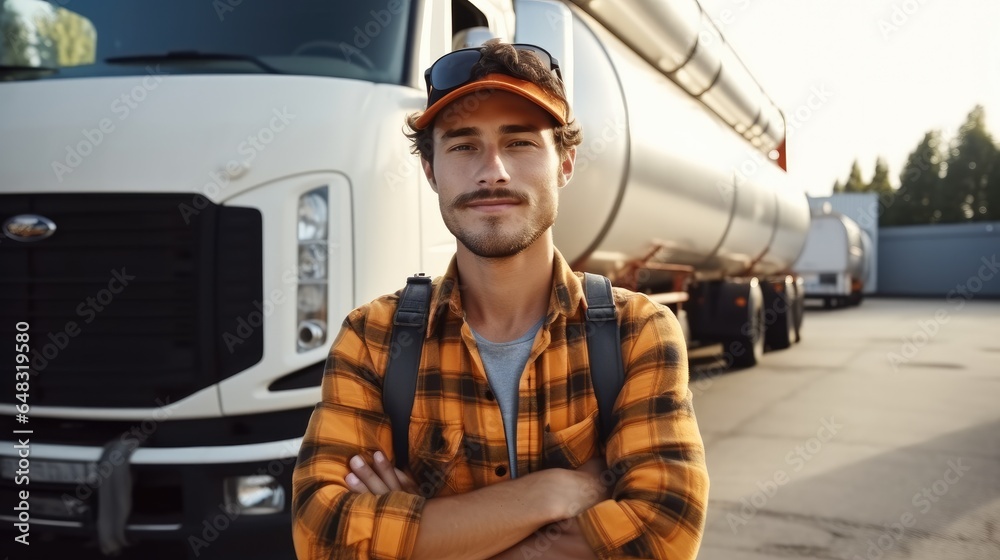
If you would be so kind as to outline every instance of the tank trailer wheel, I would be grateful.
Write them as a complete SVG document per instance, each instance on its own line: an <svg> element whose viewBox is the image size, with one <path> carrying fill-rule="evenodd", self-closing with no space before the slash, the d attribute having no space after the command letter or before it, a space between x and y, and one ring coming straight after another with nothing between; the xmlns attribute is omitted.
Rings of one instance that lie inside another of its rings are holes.
<svg viewBox="0 0 1000 560"><path fill-rule="evenodd" d="M781 350L790 347L796 338L795 313L795 304L797 297L795 293L795 285L791 277L787 277L773 282L767 281L761 284L764 297L764 314L765 350Z"/></svg>
<svg viewBox="0 0 1000 560"><path fill-rule="evenodd" d="M804 283L801 278L797 278L793 284L795 288L794 310L794 339L796 343L801 342L802 338L801 334L805 311L805 302Z"/></svg>
<svg viewBox="0 0 1000 560"><path fill-rule="evenodd" d="M732 363L734 368L747 368L755 366L763 357L765 332L764 311L764 299L760 284L754 283L750 287L747 299L746 312L743 325L740 329L740 334L725 341L725 351L732 352Z"/></svg>

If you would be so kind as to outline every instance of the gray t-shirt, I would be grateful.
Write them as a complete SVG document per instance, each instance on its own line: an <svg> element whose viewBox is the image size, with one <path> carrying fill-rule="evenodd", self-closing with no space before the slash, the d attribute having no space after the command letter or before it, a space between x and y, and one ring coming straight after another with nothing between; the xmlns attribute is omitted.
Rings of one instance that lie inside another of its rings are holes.
<svg viewBox="0 0 1000 560"><path fill-rule="evenodd" d="M502 414L509 456L511 478L516 478L516 439L517 417L519 402L519 382L526 365L536 335L544 321L544 317L521 337L511 342L496 343L486 340L473 330L474 334L487 376Z"/></svg>

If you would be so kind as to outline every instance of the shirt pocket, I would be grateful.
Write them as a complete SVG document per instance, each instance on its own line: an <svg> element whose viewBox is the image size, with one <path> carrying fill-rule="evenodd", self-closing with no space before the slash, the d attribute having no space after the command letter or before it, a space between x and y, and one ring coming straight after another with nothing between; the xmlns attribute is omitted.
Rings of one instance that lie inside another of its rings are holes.
<svg viewBox="0 0 1000 560"><path fill-rule="evenodd" d="M421 495L427 498L457 494L471 490L470 474L466 455L463 451L464 430L462 424L423 419L411 418L409 437L410 468Z"/></svg>
<svg viewBox="0 0 1000 560"><path fill-rule="evenodd" d="M555 432L543 431L543 468L562 468L575 469L597 454L597 410L582 421Z"/></svg>

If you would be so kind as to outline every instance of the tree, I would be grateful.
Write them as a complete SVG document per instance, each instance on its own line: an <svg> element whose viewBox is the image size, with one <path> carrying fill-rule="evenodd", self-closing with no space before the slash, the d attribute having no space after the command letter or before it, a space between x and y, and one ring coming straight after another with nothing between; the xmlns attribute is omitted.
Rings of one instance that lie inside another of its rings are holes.
<svg viewBox="0 0 1000 560"><path fill-rule="evenodd" d="M844 186L840 181L839 179L835 181L833 188L833 193L840 193L844 192Z"/></svg>
<svg viewBox="0 0 1000 560"><path fill-rule="evenodd" d="M984 108L977 105L969 114L952 145L947 162L947 171L942 183L939 195L939 207L942 213L941 222L960 222L986 219L989 213L987 195L990 172L997 159L998 150L985 126Z"/></svg>
<svg viewBox="0 0 1000 560"><path fill-rule="evenodd" d="M90 20L63 8L56 8L53 17L38 21L40 32L55 44L58 58L58 65L63 67L84 65L94 63L96 51L96 30Z"/></svg>
<svg viewBox="0 0 1000 560"><path fill-rule="evenodd" d="M941 213L932 204L939 192L944 165L944 155L941 149L941 136L939 131L929 131L908 158L900 175L900 187L891 199L883 216L884 225L905 225L934 223L940 221Z"/></svg>
<svg viewBox="0 0 1000 560"><path fill-rule="evenodd" d="M93 63L95 58L97 34L92 22L86 18L63 8L40 2L26 3L7 2L0 12L0 52L4 53L5 64L12 66L37 67L67 67Z"/></svg>
<svg viewBox="0 0 1000 560"><path fill-rule="evenodd" d="M985 202L987 210L985 219L992 221L1000 221L1000 156L994 162L987 182Z"/></svg>
<svg viewBox="0 0 1000 560"><path fill-rule="evenodd" d="M867 185L866 191L875 193L879 200L881 206L885 209L880 218L880 225L895 225L896 216L891 207L895 194L894 190L889 180L889 170L887 162L881 156L876 159L875 168L871 182Z"/></svg>
<svg viewBox="0 0 1000 560"><path fill-rule="evenodd" d="M866 188L866 185L861 175L860 167L856 159L853 163L851 171L846 184L844 186L844 192L865 192Z"/></svg>
<svg viewBox="0 0 1000 560"><path fill-rule="evenodd" d="M874 173L871 181L867 186L865 192L874 192L880 195L890 194L893 190L889 180L889 172L888 165L882 157L879 157L876 162Z"/></svg>

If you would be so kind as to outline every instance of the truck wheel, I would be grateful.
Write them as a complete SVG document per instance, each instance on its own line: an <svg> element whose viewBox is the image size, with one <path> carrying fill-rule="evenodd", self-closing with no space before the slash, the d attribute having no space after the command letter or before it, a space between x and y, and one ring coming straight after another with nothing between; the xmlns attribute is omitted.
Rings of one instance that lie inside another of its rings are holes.
<svg viewBox="0 0 1000 560"><path fill-rule="evenodd" d="M747 368L755 366L763 357L765 332L764 313L764 299L760 284L753 284L750 288L747 300L745 321L740 330L740 334L725 341L724 352L729 353L732 358L733 367L740 368Z"/></svg>
<svg viewBox="0 0 1000 560"><path fill-rule="evenodd" d="M767 282L762 285L764 297L765 345L765 350L781 350L790 347L795 338L795 286L790 277L773 283Z"/></svg>
<svg viewBox="0 0 1000 560"><path fill-rule="evenodd" d="M796 343L801 342L802 338L801 334L803 321L804 321L805 303L804 283L801 278L797 278L795 284L794 320L795 340Z"/></svg>

